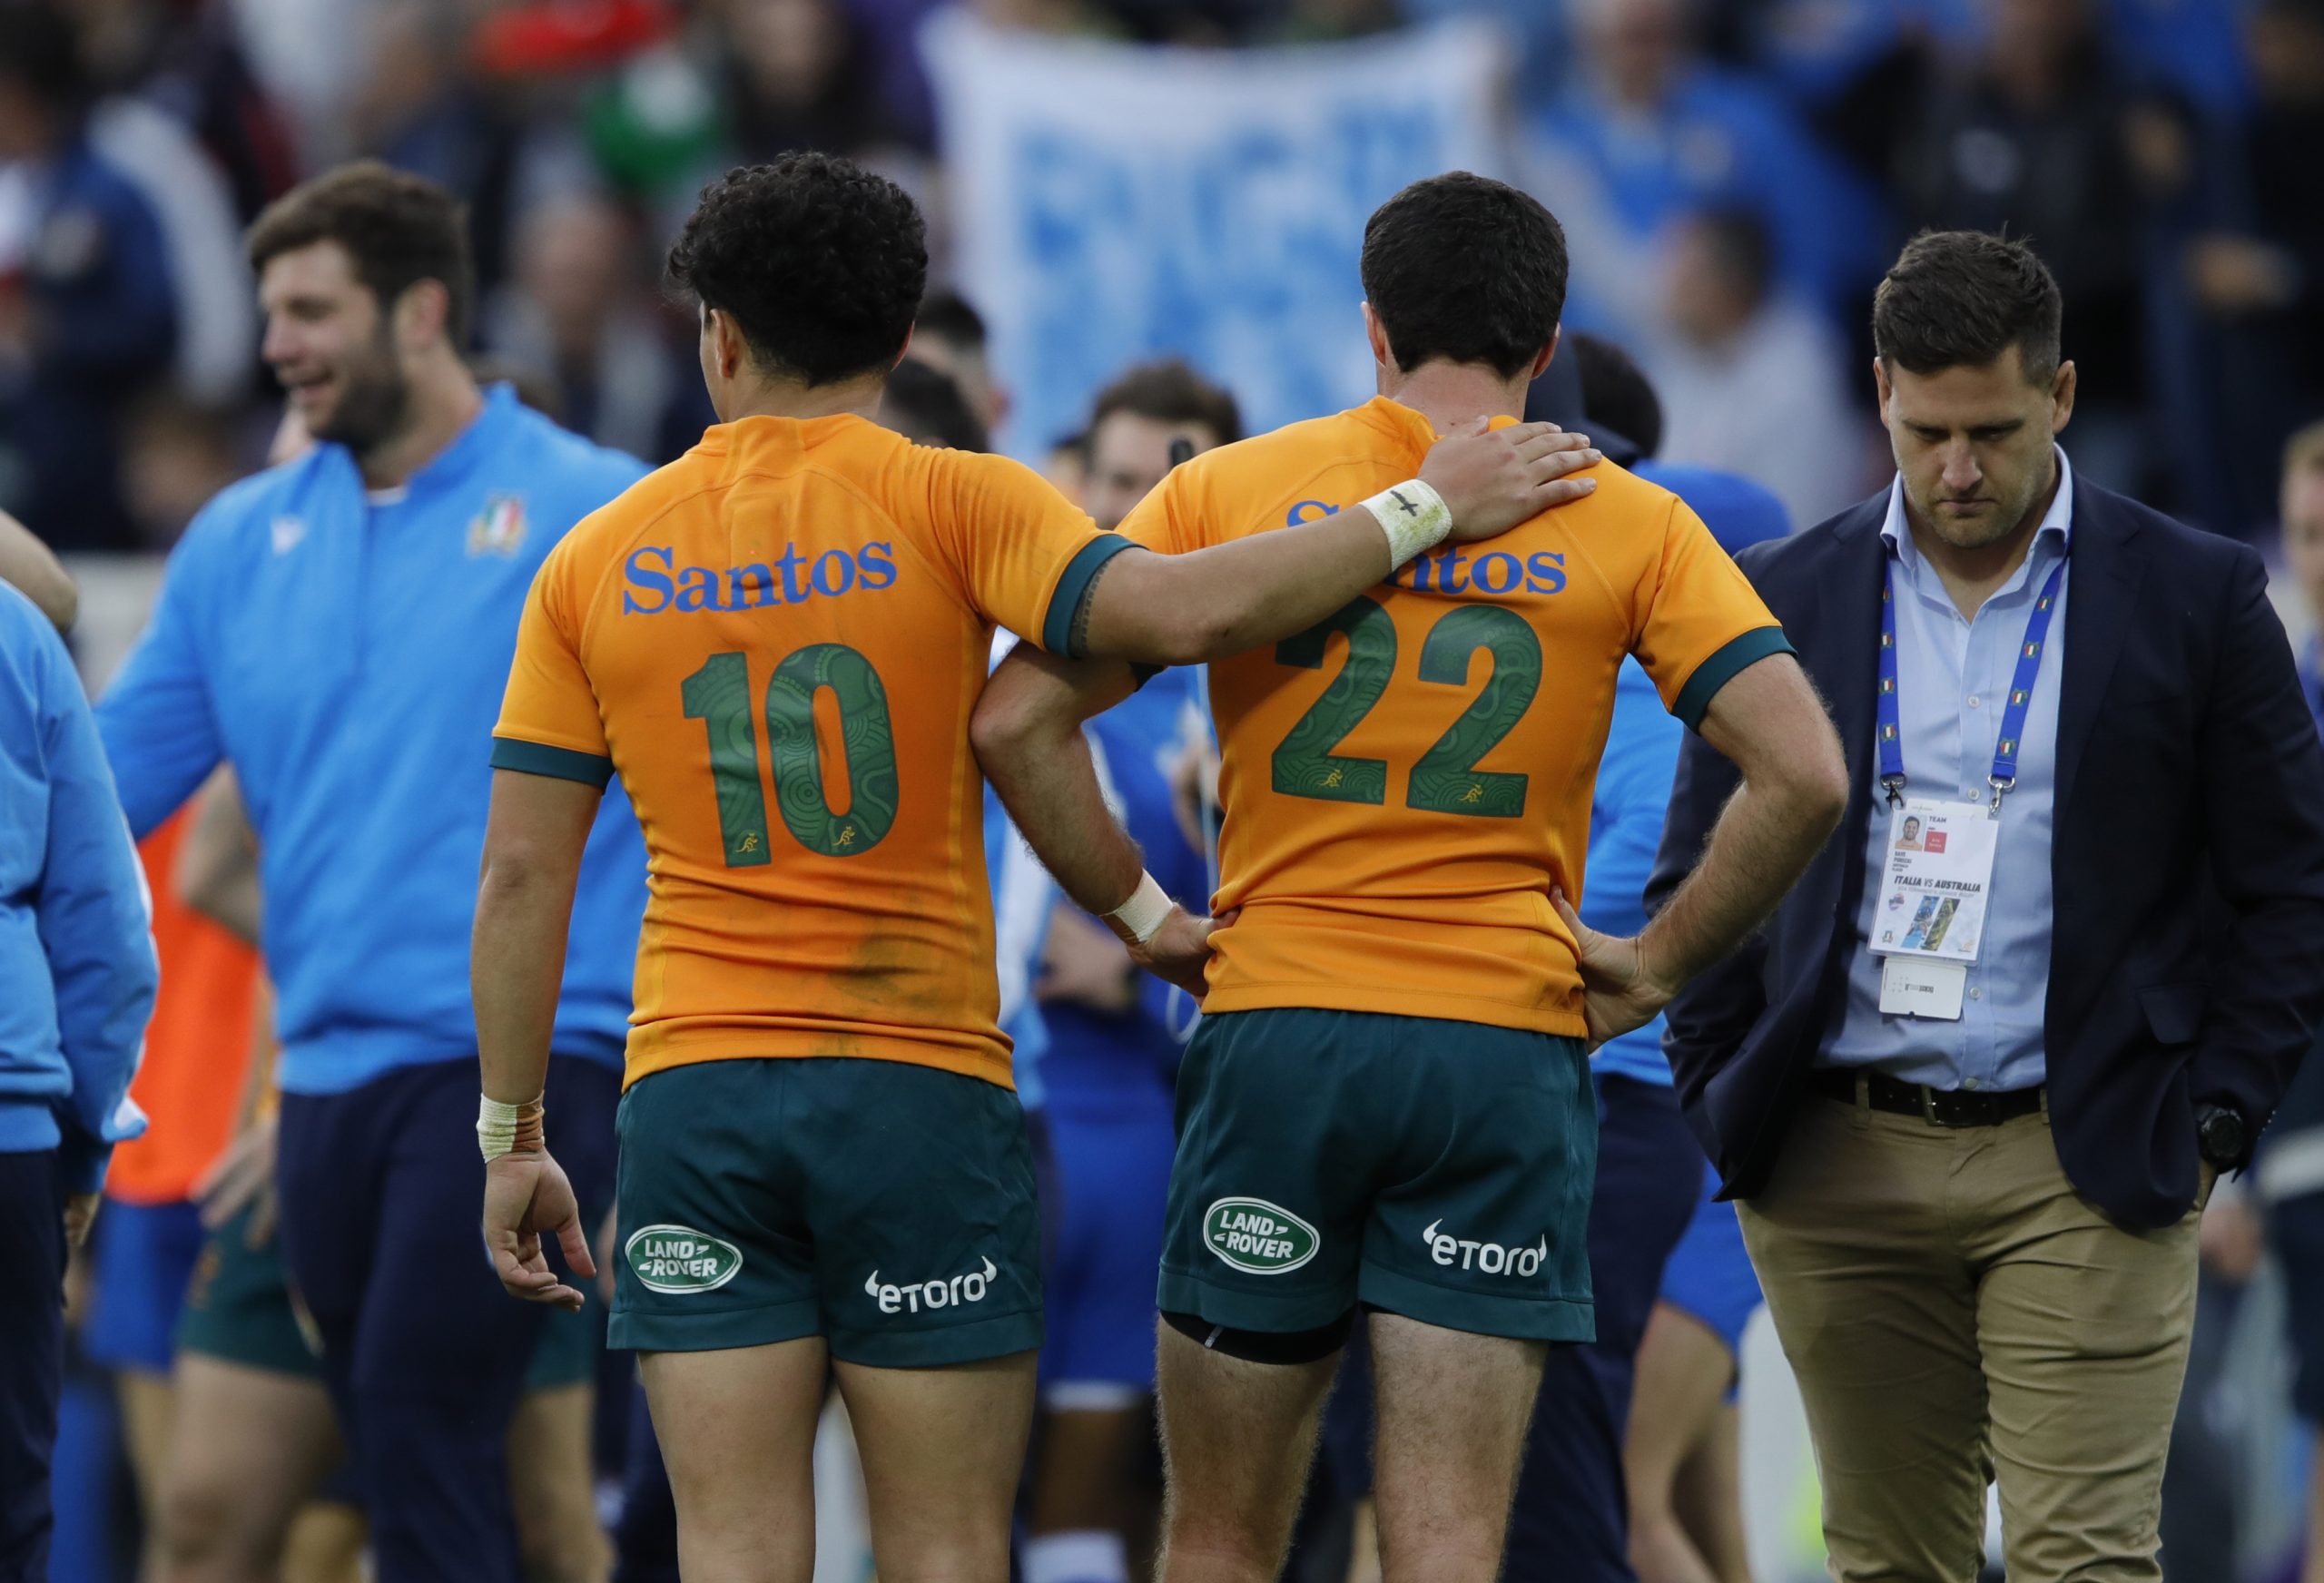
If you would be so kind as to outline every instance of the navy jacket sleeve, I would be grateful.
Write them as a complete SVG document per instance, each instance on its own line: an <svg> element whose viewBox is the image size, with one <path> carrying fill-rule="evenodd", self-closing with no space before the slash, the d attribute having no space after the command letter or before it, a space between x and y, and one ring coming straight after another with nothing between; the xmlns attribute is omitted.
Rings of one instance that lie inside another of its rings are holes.
<svg viewBox="0 0 2324 1583"><path fill-rule="evenodd" d="M219 508L214 505L197 520L172 555L149 624L98 705L95 720L131 830L141 841L181 806L201 786L224 756L201 642L209 583L204 562L215 546L209 541L221 526L204 520Z"/></svg>
<svg viewBox="0 0 2324 1583"><path fill-rule="evenodd" d="M126 1100L158 988L158 968L143 875L122 814L99 736L69 657L53 633L47 635L53 654L44 667L43 743L51 788L46 860L34 904L39 932L54 981L61 1048L73 1080L69 1096L58 1105L63 1166L68 1188L93 1192L101 1186L113 1143L143 1131L143 1119Z"/></svg>
<svg viewBox="0 0 2324 1583"><path fill-rule="evenodd" d="M2258 554L2242 548L2219 617L2221 648L2203 715L2199 752L2202 829L2213 883L2229 913L2228 926L2213 936L2208 1016L2191 1070L2192 1100L2232 1105L2257 1126L2271 1115L2311 1043L2311 1029L2324 1013L2324 752L2302 695L2289 642L2268 598L2266 575Z"/></svg>

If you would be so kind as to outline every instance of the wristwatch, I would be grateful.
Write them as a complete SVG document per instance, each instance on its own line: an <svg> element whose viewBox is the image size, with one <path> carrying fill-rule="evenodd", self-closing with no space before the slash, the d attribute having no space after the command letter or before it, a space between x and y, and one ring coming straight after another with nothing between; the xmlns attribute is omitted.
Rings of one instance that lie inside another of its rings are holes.
<svg viewBox="0 0 2324 1583"><path fill-rule="evenodd" d="M2230 1106L2206 1102L2196 1106L2199 1153L2204 1162L2221 1171L2238 1168L2246 1163L2250 1141L2249 1128L2241 1114Z"/></svg>

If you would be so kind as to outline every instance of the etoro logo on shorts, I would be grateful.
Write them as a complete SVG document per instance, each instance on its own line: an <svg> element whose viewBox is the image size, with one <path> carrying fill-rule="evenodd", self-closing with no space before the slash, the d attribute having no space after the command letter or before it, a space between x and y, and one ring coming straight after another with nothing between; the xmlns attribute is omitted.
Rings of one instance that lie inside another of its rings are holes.
<svg viewBox="0 0 2324 1583"><path fill-rule="evenodd" d="M742 1268L743 1255L734 1244L689 1227L671 1224L653 1224L639 1229L625 1242L624 1254L635 1275L647 1289L659 1293L681 1294L711 1291L729 1283Z"/></svg>
<svg viewBox="0 0 2324 1583"><path fill-rule="evenodd" d="M1318 1249L1321 1237L1314 1226L1274 1203L1249 1197L1226 1197L1214 1202L1204 1214L1204 1239L1210 1251L1233 1268L1257 1274L1277 1274L1294 1270L1312 1260Z"/></svg>
<svg viewBox="0 0 2324 1583"><path fill-rule="evenodd" d="M1456 1238L1440 1232L1441 1217L1422 1232L1423 1240L1429 1246L1433 1262L1442 1266L1480 1271L1488 1274L1510 1274L1522 1278L1539 1273L1547 1254L1546 1234L1534 1248L1506 1247L1492 1243Z"/></svg>
<svg viewBox="0 0 2324 1583"><path fill-rule="evenodd" d="M985 1299L1000 1272L989 1256L983 1256L981 1271L911 1284L881 1283L877 1268L868 1277L863 1290L875 1300L883 1313L913 1313L980 1303Z"/></svg>

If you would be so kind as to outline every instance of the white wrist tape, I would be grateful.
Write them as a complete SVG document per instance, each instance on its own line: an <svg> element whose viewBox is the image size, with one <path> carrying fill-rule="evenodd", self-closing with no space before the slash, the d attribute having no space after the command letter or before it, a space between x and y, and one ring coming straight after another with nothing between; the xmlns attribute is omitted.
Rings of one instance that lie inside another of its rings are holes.
<svg viewBox="0 0 2324 1583"><path fill-rule="evenodd" d="M1393 568L1399 568L1443 542L1453 526L1451 510L1434 488L1415 477L1363 502L1380 524L1388 539Z"/></svg>
<svg viewBox="0 0 2324 1583"><path fill-rule="evenodd" d="M538 1099L522 1104L507 1104L480 1096L478 1117L476 1127L481 1155L487 1163L516 1151L520 1126L531 1135L526 1141L531 1148L537 1150L540 1143L542 1102Z"/></svg>
<svg viewBox="0 0 2324 1583"><path fill-rule="evenodd" d="M1105 920L1126 943L1143 946L1157 933L1175 904L1150 873L1142 871L1137 888L1122 905L1105 916Z"/></svg>

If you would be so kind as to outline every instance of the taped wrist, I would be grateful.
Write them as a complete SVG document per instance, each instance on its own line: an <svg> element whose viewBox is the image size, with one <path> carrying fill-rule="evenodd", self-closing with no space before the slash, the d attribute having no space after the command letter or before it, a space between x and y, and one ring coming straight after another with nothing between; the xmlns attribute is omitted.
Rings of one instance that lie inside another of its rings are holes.
<svg viewBox="0 0 2324 1583"><path fill-rule="evenodd" d="M1122 905L1105 915L1104 920L1128 945L1141 946L1151 940L1167 919L1174 903L1149 872L1142 870L1137 887Z"/></svg>
<svg viewBox="0 0 2324 1583"><path fill-rule="evenodd" d="M540 1096L520 1104L507 1104L481 1096L476 1130L482 1156L487 1163L509 1154L537 1155L545 1153L544 1102Z"/></svg>
<svg viewBox="0 0 2324 1583"><path fill-rule="evenodd" d="M1363 502L1379 523L1389 542L1393 568L1399 568L1443 542L1453 527L1451 509L1433 487L1415 477Z"/></svg>

